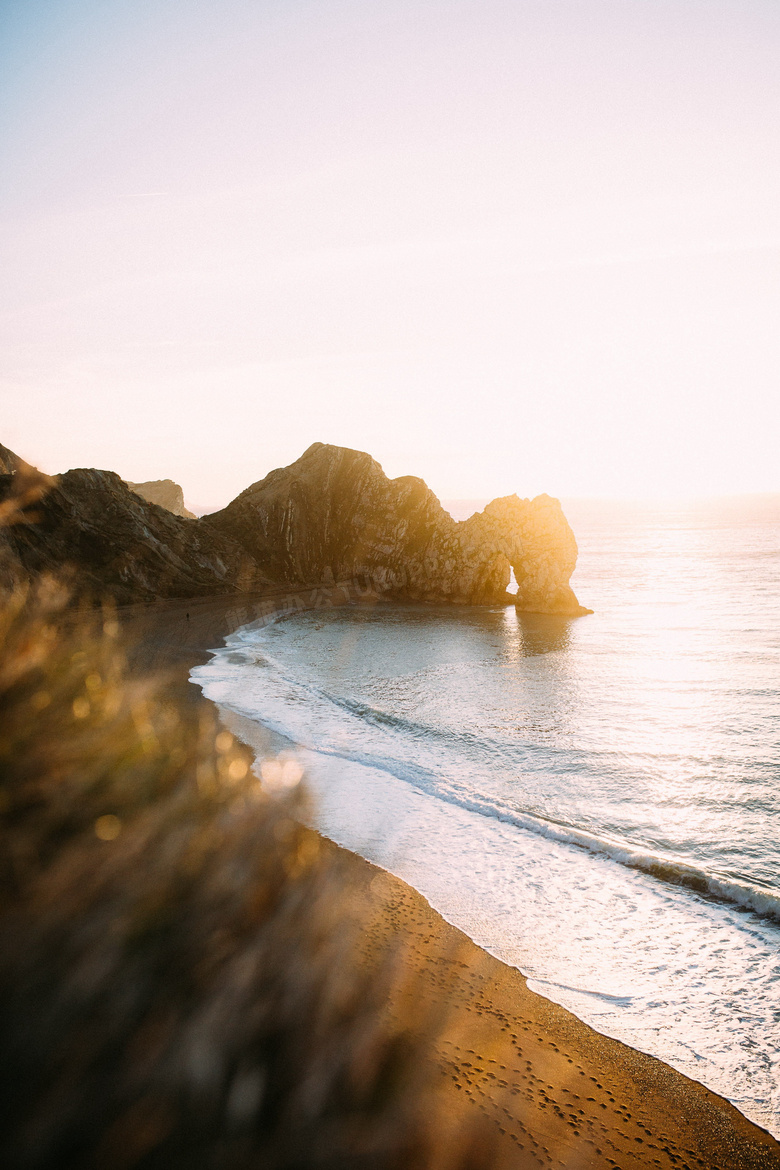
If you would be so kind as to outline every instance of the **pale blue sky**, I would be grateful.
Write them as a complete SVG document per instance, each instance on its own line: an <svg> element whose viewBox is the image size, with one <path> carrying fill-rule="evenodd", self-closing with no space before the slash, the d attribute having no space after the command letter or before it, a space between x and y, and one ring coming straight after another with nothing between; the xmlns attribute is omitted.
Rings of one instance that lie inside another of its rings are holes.
<svg viewBox="0 0 780 1170"><path fill-rule="evenodd" d="M6 1L0 7L0 225L3 278L0 299L0 440L53 472L75 464L111 467L133 480L172 475L195 502L217 505L318 439L369 449L391 474L418 473L442 496L520 494L627 495L780 490L780 7L775 0L643 0L302 2L131 0Z"/></svg>

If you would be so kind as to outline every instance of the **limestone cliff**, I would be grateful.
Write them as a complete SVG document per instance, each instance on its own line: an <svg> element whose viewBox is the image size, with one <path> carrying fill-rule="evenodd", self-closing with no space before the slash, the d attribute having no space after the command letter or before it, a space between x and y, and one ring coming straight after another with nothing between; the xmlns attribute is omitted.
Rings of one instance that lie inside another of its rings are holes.
<svg viewBox="0 0 780 1170"><path fill-rule="evenodd" d="M228 538L147 502L129 489L116 473L91 469L74 469L60 476L31 509L2 531L0 566L6 583L33 578L43 572L70 575L75 592L99 596L110 595L119 603L166 598L199 596L265 588L270 582L243 550ZM16 476L0 476L0 501L10 501L14 493Z"/></svg>
<svg viewBox="0 0 780 1170"><path fill-rule="evenodd" d="M181 486L170 479L164 479L139 483L125 482L129 488L148 502L152 503L164 508L175 515L189 519L195 519L195 515L187 509L185 505Z"/></svg>
<svg viewBox="0 0 780 1170"><path fill-rule="evenodd" d="M506 602L511 564L520 589L515 604L526 611L572 614L584 613L568 583L576 562L577 543L557 501L546 495L529 501L514 496L492 502L483 512L464 522L454 522L422 480L411 476L390 480L369 454L316 442L291 466L276 470L247 489L225 509L200 521L240 544L248 554L272 579L296 585L365 576L379 592L392 598L477 604Z"/></svg>
<svg viewBox="0 0 780 1170"><path fill-rule="evenodd" d="M524 610L549 613L584 613L568 583L576 562L577 544L558 502L547 495L524 501L515 496L493 501L480 513L461 523L453 520L422 480L411 476L390 480L367 453L316 443L289 467L278 469L244 491L225 510L199 520L187 519L144 499L110 471L74 469L52 481L0 448L0 513L13 514L14 523L0 528L0 585L5 587L43 572L70 572L76 592L112 596L118 603L260 590L272 586L308 586L359 578L389 598L473 604L514 603ZM512 566L519 588L517 599L506 593Z"/></svg>
<svg viewBox="0 0 780 1170"><path fill-rule="evenodd" d="M23 461L14 452L0 444L0 475L10 475L15 473L19 468Z"/></svg>

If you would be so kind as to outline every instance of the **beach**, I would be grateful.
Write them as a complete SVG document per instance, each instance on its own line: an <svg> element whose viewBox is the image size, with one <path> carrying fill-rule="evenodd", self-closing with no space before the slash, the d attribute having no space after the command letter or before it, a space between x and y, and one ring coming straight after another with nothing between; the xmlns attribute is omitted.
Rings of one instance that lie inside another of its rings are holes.
<svg viewBox="0 0 780 1170"><path fill-rule="evenodd" d="M400 947L415 981L415 992L441 1023L433 1059L439 1080L438 1095L454 1129L477 1119L496 1146L495 1166L510 1167L545 1165L573 1167L780 1167L780 1145L721 1098L654 1059L598 1034L564 1009L528 990L522 973L487 954L433 911L423 897L396 877L340 849L364 904L362 911L372 926L362 939L366 959L374 961ZM345 602L337 588L290 595L252 595L121 607L119 615L132 648L130 658L134 670L164 673L182 702L203 702L197 687L187 681L190 669L208 660L208 652L239 626L270 614L275 606L307 607Z"/></svg>

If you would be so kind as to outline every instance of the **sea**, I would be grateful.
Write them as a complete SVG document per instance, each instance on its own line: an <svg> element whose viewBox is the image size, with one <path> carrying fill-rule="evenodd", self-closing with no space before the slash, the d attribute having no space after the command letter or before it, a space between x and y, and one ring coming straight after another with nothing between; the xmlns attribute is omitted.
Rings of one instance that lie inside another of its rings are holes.
<svg viewBox="0 0 780 1170"><path fill-rule="evenodd" d="M561 1004L597 1030L657 1057L725 1097L751 1119L780 1138L780 495L701 501L619 503L575 500L564 503L580 549L572 586L593 615L575 619L518 613L513 606L461 607L384 604L314 609L244 626L192 676L245 741L267 728L295 744L312 800L312 822L324 835L402 878L483 949L524 972L533 990ZM449 505L463 519L478 502Z"/></svg>

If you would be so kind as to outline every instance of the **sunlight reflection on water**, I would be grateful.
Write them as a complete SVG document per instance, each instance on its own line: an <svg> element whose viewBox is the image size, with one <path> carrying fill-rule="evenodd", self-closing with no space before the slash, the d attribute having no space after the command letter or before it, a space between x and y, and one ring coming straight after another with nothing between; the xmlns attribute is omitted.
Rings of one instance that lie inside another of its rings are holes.
<svg viewBox="0 0 780 1170"><path fill-rule="evenodd" d="M261 644L271 668L258 671L219 657L196 673L209 696L306 744L309 779L319 802L318 823L330 836L409 880L448 918L495 954L532 975L539 988L599 1028L661 1057L736 1101L746 1113L780 1133L778 1070L780 1005L780 900L780 763L777 704L780 667L780 518L659 506L598 512L573 520L581 551L574 589L595 614L581 620L519 613L512 609L387 608L307 614L235 640Z"/></svg>

